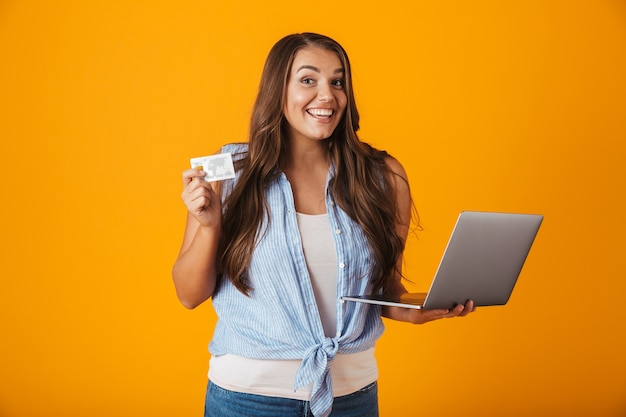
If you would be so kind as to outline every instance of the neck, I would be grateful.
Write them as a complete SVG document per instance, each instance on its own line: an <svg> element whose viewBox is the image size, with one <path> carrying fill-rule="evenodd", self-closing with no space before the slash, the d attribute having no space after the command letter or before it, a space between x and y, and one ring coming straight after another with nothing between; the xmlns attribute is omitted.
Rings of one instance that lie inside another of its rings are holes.
<svg viewBox="0 0 626 417"><path fill-rule="evenodd" d="M330 164L330 158L327 141L310 141L306 143L291 141L289 148L281 163L282 171L307 171L311 172L320 169L327 170Z"/></svg>

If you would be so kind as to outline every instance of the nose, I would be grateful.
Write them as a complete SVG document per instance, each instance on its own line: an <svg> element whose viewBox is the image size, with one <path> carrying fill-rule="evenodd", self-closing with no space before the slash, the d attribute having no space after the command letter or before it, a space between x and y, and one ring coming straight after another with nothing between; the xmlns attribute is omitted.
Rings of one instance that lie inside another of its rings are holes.
<svg viewBox="0 0 626 417"><path fill-rule="evenodd" d="M332 101L334 97L333 96L331 86L325 83L321 83L319 86L318 91L318 100L322 102L327 102Z"/></svg>

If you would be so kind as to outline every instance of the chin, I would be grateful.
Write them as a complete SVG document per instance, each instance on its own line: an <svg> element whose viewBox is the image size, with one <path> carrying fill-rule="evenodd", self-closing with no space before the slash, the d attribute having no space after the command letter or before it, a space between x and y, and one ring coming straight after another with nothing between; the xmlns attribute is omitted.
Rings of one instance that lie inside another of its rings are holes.
<svg viewBox="0 0 626 417"><path fill-rule="evenodd" d="M325 132L319 132L321 133L311 135L311 138L319 140L324 140L328 139L333 136L335 130L333 128L333 130Z"/></svg>

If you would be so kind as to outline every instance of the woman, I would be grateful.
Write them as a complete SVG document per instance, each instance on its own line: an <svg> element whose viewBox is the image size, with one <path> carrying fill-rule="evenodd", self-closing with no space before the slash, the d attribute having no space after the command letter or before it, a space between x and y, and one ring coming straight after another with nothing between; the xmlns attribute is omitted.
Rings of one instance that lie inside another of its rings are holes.
<svg viewBox="0 0 626 417"><path fill-rule="evenodd" d="M267 58L253 111L248 144L228 144L221 149L234 155L237 177L219 184L203 181L204 172L191 169L184 171L182 197L189 211L182 246L172 273L178 297L186 307L193 308L210 298L219 317L210 346L211 357L205 416L334 416L377 416L377 368L373 347L383 331L381 316L414 323L464 315L474 310L471 302L449 310L427 311L338 302L341 295L375 292L397 293L406 291L401 282L402 253L411 222L412 205L406 172L396 159L358 140L359 116L354 99L350 65L346 52L336 41L322 35L307 33L286 36L275 44Z"/></svg>

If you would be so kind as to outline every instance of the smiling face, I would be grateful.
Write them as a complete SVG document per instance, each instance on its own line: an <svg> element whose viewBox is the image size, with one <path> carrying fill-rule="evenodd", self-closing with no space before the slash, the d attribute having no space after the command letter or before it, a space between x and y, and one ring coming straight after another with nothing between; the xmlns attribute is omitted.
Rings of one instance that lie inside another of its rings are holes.
<svg viewBox="0 0 626 417"><path fill-rule="evenodd" d="M292 65L287 86L284 111L285 117L289 125L289 136L291 140L321 140L330 137L340 121L346 108L347 99L344 87L344 69L338 56L332 51L316 47L306 47L297 52Z"/></svg>

